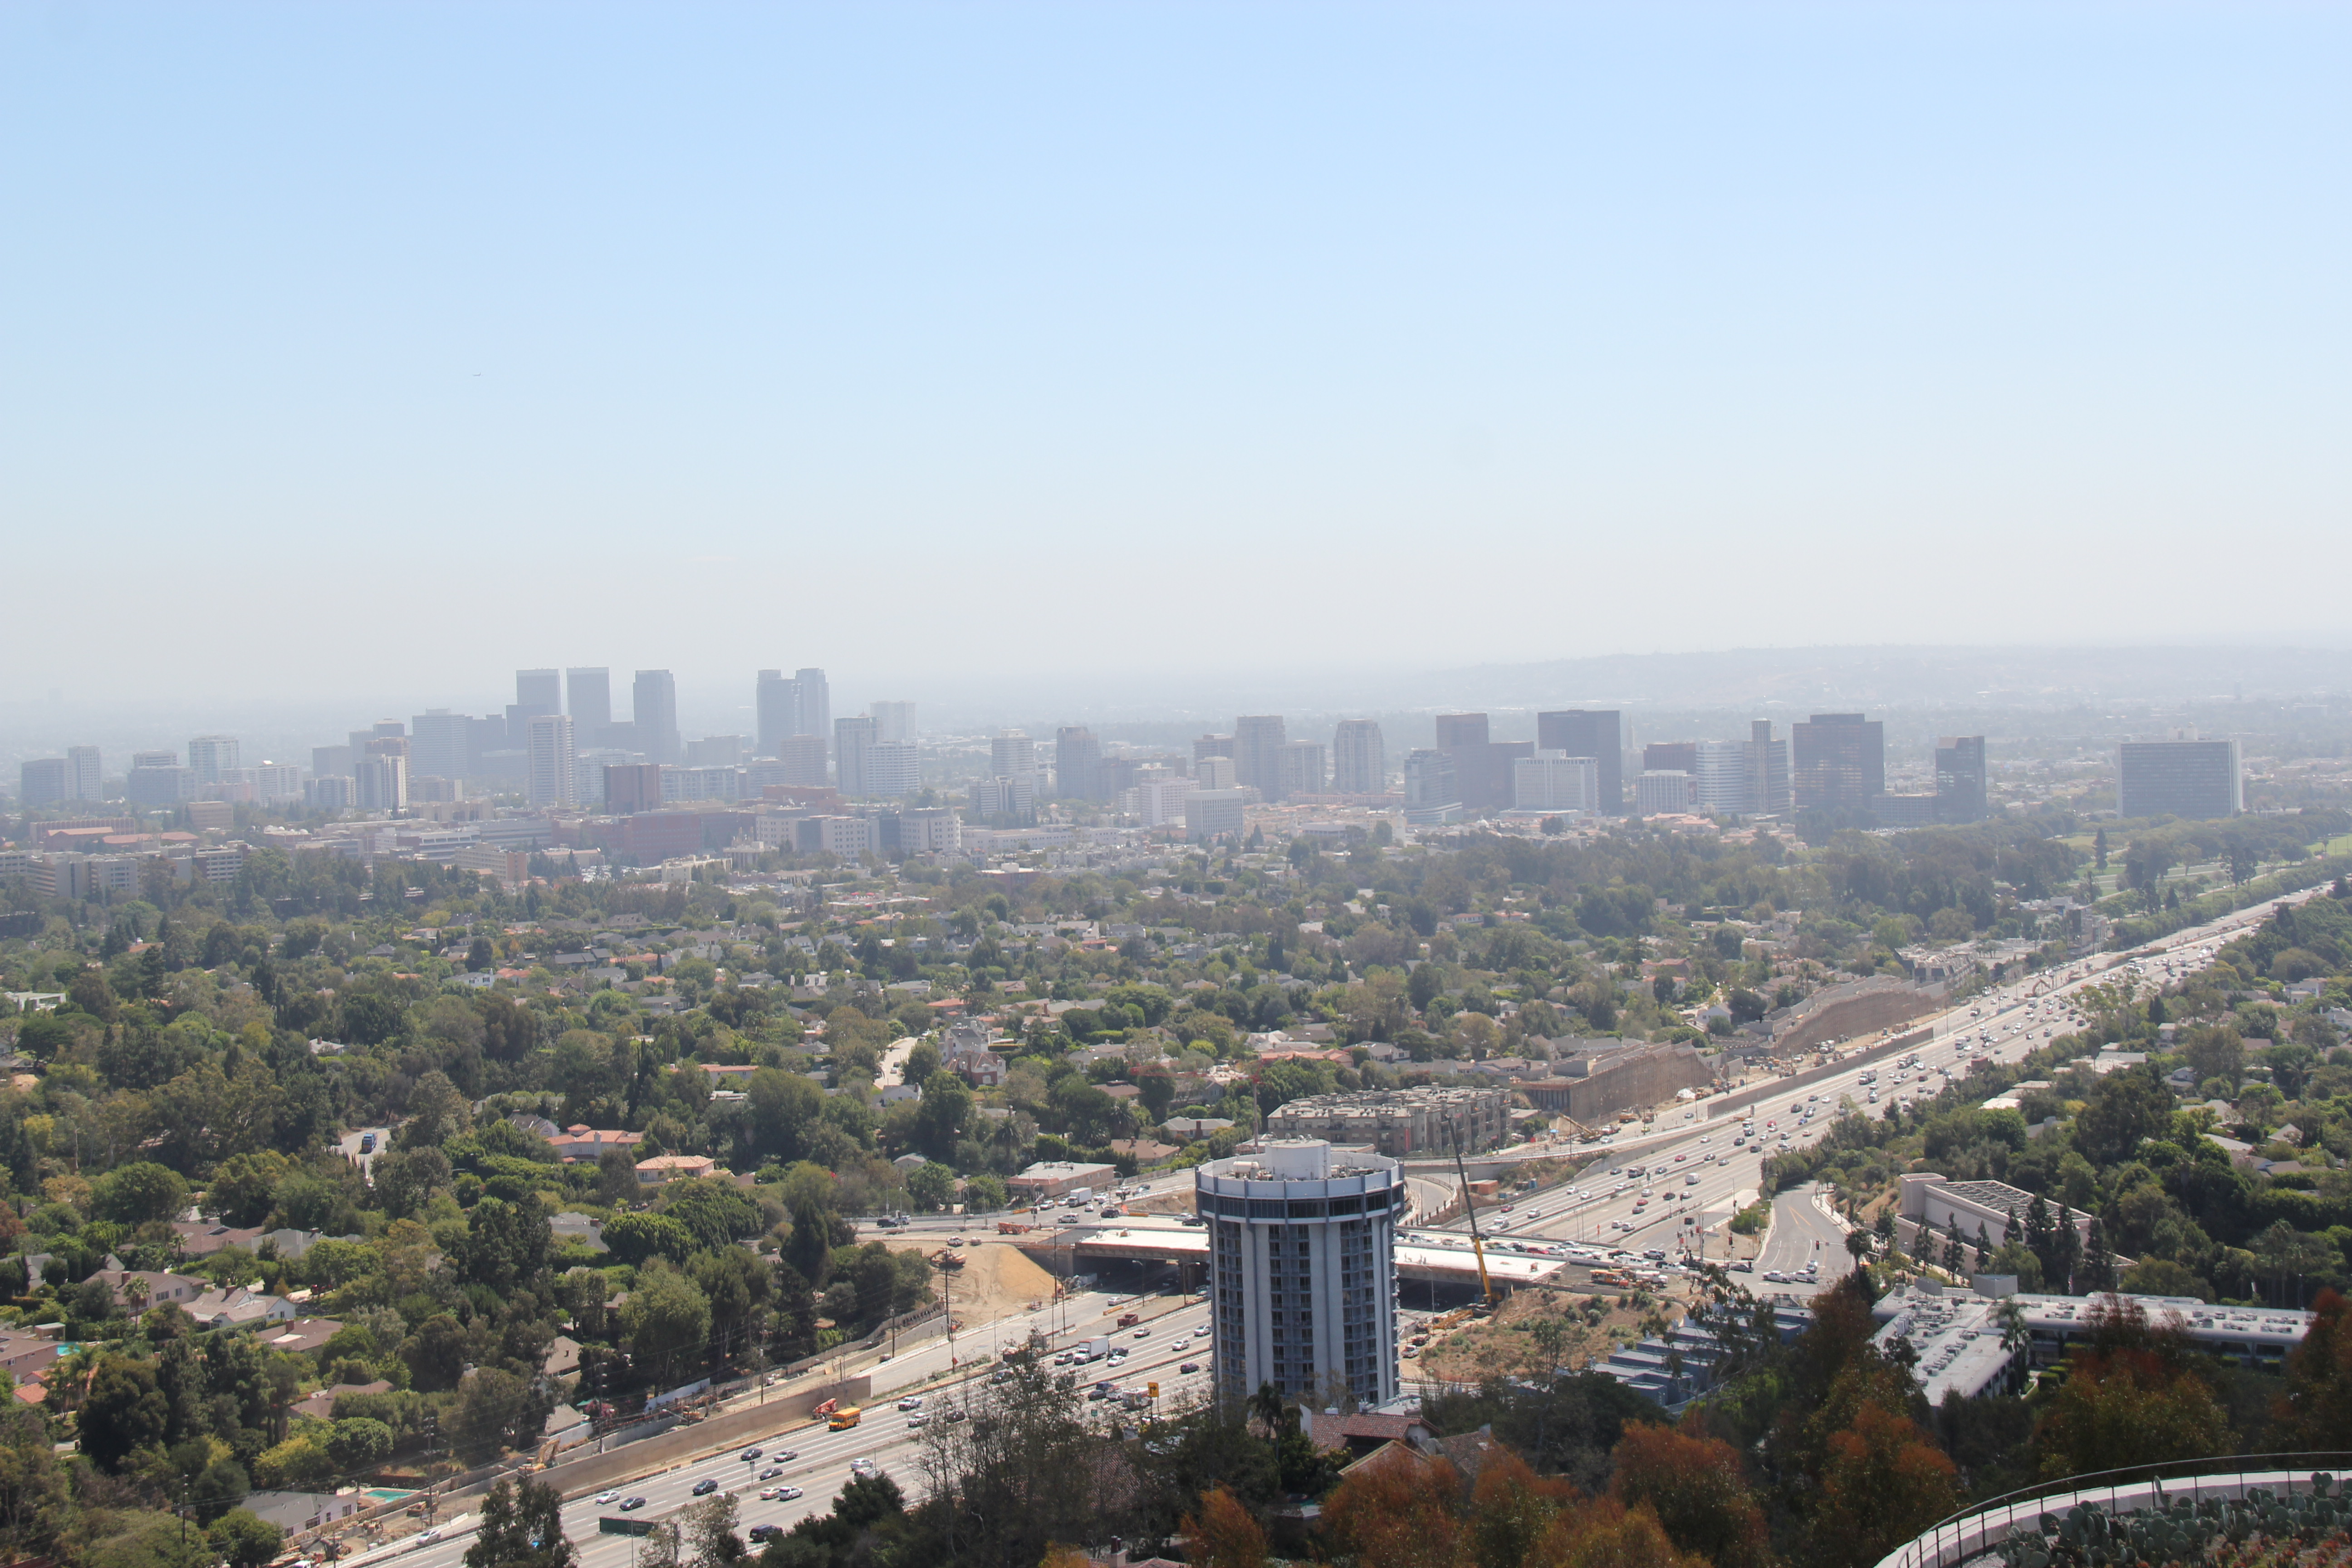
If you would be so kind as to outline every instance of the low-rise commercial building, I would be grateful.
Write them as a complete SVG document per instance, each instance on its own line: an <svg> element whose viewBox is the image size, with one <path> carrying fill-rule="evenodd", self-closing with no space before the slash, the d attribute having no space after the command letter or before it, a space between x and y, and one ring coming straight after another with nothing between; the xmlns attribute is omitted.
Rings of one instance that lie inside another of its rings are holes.
<svg viewBox="0 0 2352 1568"><path fill-rule="evenodd" d="M1269 1140L1320 1140L1342 1146L1368 1146L1391 1157L1449 1152L1458 1144L1465 1152L1491 1149L1504 1141L1509 1127L1507 1093L1502 1089L1415 1088L1310 1096L1282 1105L1266 1119L1263 1133Z"/></svg>

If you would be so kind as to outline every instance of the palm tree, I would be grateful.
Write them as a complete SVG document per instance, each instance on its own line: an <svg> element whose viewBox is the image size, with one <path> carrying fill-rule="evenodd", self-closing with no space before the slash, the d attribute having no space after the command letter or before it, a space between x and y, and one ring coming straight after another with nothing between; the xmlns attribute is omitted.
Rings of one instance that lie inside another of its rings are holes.
<svg viewBox="0 0 2352 1568"><path fill-rule="evenodd" d="M1251 1415L1265 1425L1269 1440L1278 1439L1286 1408L1283 1396L1270 1382L1265 1382L1248 1402Z"/></svg>

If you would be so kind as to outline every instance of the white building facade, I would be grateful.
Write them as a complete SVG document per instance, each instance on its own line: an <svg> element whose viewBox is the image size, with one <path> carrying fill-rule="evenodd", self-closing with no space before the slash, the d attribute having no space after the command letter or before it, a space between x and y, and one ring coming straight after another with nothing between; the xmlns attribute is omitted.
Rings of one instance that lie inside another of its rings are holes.
<svg viewBox="0 0 2352 1568"><path fill-rule="evenodd" d="M1323 1404L1342 1388L1365 1406L1395 1398L1399 1386L1394 1244L1395 1218L1406 1202L1402 1164L1393 1158L1336 1149L1320 1140L1269 1141L1259 1154L1209 1162L1196 1168L1196 1205L1210 1226L1213 1319L1213 1385L1221 1400L1238 1403L1269 1384L1286 1395Z"/></svg>

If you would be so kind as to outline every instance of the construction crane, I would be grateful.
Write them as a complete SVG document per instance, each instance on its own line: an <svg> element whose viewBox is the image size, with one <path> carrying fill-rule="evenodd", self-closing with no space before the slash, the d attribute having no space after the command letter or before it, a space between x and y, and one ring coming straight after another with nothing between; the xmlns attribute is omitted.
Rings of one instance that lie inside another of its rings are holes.
<svg viewBox="0 0 2352 1568"><path fill-rule="evenodd" d="M1482 1298L1490 1310L1494 1303L1494 1290L1489 1279L1483 1253L1483 1246L1476 1225L1474 1195L1471 1191L1463 1153L1463 1139L1449 1119L1446 1124L1447 1130L1452 1136L1458 1173L1461 1181L1464 1205L1477 1268Z"/></svg>

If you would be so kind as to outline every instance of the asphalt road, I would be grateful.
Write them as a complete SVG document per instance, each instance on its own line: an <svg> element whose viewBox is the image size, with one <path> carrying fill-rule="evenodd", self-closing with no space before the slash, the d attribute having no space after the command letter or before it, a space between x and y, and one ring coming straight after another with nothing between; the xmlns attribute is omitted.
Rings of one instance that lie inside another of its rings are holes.
<svg viewBox="0 0 2352 1568"><path fill-rule="evenodd" d="M1609 1157L1575 1178L1515 1199L1509 1214L1481 1209L1478 1227L1491 1244L1527 1241L1679 1254L1735 1211L1737 1200L1759 1191L1764 1157L1819 1141L1845 1101L1863 1116L1880 1117L1899 1099L1939 1092L1947 1082L1963 1079L1977 1058L2014 1062L2072 1027L2071 996L2087 984L2112 982L2126 974L2153 982L2192 969L2244 928L2268 917L2267 903L2152 944L2142 959L2099 955L1996 989L1907 1027L1931 1027L1932 1038L1915 1047L1918 1068L1899 1070L1889 1055L1868 1063L1856 1058L1843 1070L1786 1093L1768 1093L1751 1113L1758 1137L1742 1141L1740 1116L1707 1117L1706 1102L1669 1110L1654 1133L1601 1144ZM1767 1284L1763 1272L1786 1267L1778 1235L1785 1223L1801 1226L1806 1257L1815 1238L1839 1253L1822 1263L1823 1282L1844 1256L1832 1224L1815 1211L1798 1215L1776 1204L1775 1247L1745 1281L1759 1293L1806 1294L1805 1286ZM1412 1234L1440 1242L1454 1232L1467 1248L1466 1218L1417 1229ZM1875 1099L1863 1074L1876 1074Z"/></svg>
<svg viewBox="0 0 2352 1568"><path fill-rule="evenodd" d="M583 1568L622 1568L632 1561L640 1538L601 1534L597 1521L604 1516L660 1520L694 1499L693 1487L707 1478L739 1496L739 1531L767 1523L787 1528L803 1517L826 1511L851 1475L851 1460L866 1457L914 1497L926 1489L919 1449L922 1434L897 1406L897 1390L909 1386L926 1365L945 1372L944 1341L889 1362L858 1427L835 1434L820 1423L780 1419L773 1435L744 1441L769 1451L755 1464L741 1461L740 1447L619 1484L622 1498L644 1496L646 1507L626 1513L585 1496L566 1502L561 1517ZM1129 1351L1129 1360L1114 1368L1100 1361L1073 1369L1085 1384L1108 1379L1124 1391L1159 1382L1161 1409L1181 1406L1206 1394L1208 1308L1190 1299L1168 1311L1174 1298L1124 1299L1095 1294L1072 1300L1065 1331L1047 1336L1057 1351L1089 1337L1105 1336ZM469 1498L467 1517L452 1521L443 1541L388 1552L373 1561L395 1561L406 1568L457 1568L472 1539L479 1501ZM967 1354L965 1370L945 1384L922 1387L922 1415L939 1422L957 1405L976 1409L985 1396L987 1364L970 1360L971 1342L959 1339ZM1129 1310L1144 1311L1150 1333L1142 1339L1113 1326L1116 1315ZM796 1500L761 1501L756 1494L771 1486L799 1487L804 1495ZM1007 1330L1047 1318L1042 1313L1011 1320ZM1178 1370L1188 1360L1204 1369L1191 1375ZM773 1465L784 1472L773 1480L758 1478ZM772 1455L787 1448L797 1458L779 1462Z"/></svg>

